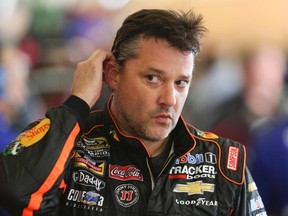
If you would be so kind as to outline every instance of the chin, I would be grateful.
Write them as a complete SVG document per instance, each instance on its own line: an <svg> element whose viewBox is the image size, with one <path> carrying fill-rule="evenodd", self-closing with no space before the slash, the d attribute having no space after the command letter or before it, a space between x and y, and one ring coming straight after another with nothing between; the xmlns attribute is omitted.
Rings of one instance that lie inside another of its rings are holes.
<svg viewBox="0 0 288 216"><path fill-rule="evenodd" d="M164 133L166 134L159 134L152 137L150 138L156 141L161 141L165 139L169 136L169 133Z"/></svg>

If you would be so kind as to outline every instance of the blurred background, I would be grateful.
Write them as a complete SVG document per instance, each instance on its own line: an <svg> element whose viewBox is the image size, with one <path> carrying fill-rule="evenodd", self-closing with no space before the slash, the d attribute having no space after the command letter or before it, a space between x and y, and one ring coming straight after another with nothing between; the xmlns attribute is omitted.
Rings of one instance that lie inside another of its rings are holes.
<svg viewBox="0 0 288 216"><path fill-rule="evenodd" d="M74 70L78 62L84 60L97 48L110 50L115 34L125 17L139 9L150 8L173 9L186 11L192 9L204 16L204 22L208 32L203 41L203 48L197 59L192 86L183 114L187 121L202 130L207 130L240 142L246 146L248 155L248 164L259 188L265 205L270 215L288 215L288 127L287 115L288 111L287 93L288 15L288 0L156 0L42 0L1 0L0 5L0 151L30 122L45 115L46 110L63 102L69 94ZM94 108L102 108L109 93L104 87L102 97Z"/></svg>

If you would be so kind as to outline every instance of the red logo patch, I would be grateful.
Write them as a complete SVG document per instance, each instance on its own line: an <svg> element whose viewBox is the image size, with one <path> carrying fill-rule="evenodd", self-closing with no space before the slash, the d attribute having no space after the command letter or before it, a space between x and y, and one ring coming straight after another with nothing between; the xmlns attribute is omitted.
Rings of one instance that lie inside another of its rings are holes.
<svg viewBox="0 0 288 216"><path fill-rule="evenodd" d="M227 169L234 171L236 171L238 169L238 165L239 155L240 149L237 147L230 146L228 152L228 158L227 165Z"/></svg>
<svg viewBox="0 0 288 216"><path fill-rule="evenodd" d="M112 178L117 179L123 181L130 180L134 180L143 181L143 177L141 172L140 169L136 168L136 167L131 165L125 166L110 165L109 168L109 177Z"/></svg>

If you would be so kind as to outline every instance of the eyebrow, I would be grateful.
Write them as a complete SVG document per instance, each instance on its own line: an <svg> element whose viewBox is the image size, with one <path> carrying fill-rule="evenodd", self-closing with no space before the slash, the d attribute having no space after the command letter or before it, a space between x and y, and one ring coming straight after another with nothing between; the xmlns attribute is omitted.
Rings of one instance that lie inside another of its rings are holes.
<svg viewBox="0 0 288 216"><path fill-rule="evenodd" d="M163 74L164 74L167 73L162 70L156 68L150 67L149 66L148 71L156 73L160 75ZM191 81L192 79L192 73L190 77L190 75L186 76L187 75L182 75L181 74L180 79L188 80Z"/></svg>
<svg viewBox="0 0 288 216"><path fill-rule="evenodd" d="M154 72L158 74L163 74L166 73L162 70L151 67L148 67L148 71Z"/></svg>

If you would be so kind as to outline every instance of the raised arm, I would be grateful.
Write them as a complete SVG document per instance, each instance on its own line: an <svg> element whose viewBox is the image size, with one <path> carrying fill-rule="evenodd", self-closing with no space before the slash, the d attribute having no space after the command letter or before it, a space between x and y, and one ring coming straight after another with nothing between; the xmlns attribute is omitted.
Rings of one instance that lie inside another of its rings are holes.
<svg viewBox="0 0 288 216"><path fill-rule="evenodd" d="M73 148L84 127L85 122L88 117L90 109L99 98L103 80L103 64L110 58L110 54L102 50L96 50L88 59L78 64L76 69L72 86L72 91L71 95L62 105L48 110L45 118L34 122L27 126L23 131L0 155L0 205L14 215L34 215L34 213L42 214L55 211L56 208L66 183L64 179L65 174L69 173L69 168L70 160L73 154Z"/></svg>

